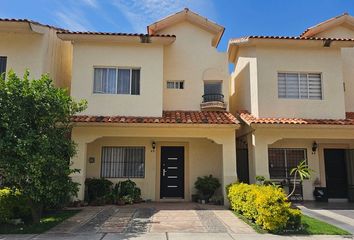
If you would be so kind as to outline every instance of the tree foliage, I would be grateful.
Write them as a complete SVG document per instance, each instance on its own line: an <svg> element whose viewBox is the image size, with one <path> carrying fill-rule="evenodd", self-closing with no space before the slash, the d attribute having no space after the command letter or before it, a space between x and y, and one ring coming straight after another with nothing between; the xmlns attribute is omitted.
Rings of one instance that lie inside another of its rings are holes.
<svg viewBox="0 0 354 240"><path fill-rule="evenodd" d="M293 181L294 183L293 190L288 194L287 198L288 198L294 194L296 187L297 174L299 176L301 181L302 181L307 178L310 178L313 171L313 170L309 168L308 163L307 165L306 160L304 160L300 162L297 167L291 169L290 174L290 175L294 175Z"/></svg>
<svg viewBox="0 0 354 240"><path fill-rule="evenodd" d="M29 79L29 71L26 71L22 79L10 70L7 79L0 77L0 168L6 185L21 192L26 198L31 208L34 222L39 222L43 207L47 206L56 205L71 195L77 195L78 185L72 181L70 174L79 171L70 167L70 158L75 155L75 143L70 139L71 127L71 117L86 108L86 101L75 102L64 89L54 87L52 81L48 75L42 75L40 79Z"/></svg>

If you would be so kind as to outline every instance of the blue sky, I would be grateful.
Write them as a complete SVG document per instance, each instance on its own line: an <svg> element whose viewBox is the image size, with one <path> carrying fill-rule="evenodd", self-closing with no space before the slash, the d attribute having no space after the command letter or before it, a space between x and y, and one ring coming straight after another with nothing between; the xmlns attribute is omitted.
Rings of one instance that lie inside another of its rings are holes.
<svg viewBox="0 0 354 240"><path fill-rule="evenodd" d="M70 30L87 31L132 32L141 32L145 33L147 25L165 16L181 10L186 7L226 27L224 36L219 46L220 51L226 49L228 39L236 37L251 35L282 35L291 36L298 35L308 27L344 12L354 15L354 0L0 0L1 5L0 12L0 18L26 18L43 23L65 28Z"/></svg>

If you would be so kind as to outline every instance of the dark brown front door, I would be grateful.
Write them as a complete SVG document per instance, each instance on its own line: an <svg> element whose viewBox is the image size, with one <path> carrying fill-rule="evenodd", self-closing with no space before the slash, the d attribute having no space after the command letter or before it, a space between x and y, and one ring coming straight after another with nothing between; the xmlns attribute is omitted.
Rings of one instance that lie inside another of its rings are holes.
<svg viewBox="0 0 354 240"><path fill-rule="evenodd" d="M161 168L160 179L161 177L160 196L162 198L184 198L184 147L174 147L176 146L170 147L161 147Z"/></svg>
<svg viewBox="0 0 354 240"><path fill-rule="evenodd" d="M347 198L347 174L346 170L345 151L344 149L324 149L325 170L326 178L326 183L328 198Z"/></svg>

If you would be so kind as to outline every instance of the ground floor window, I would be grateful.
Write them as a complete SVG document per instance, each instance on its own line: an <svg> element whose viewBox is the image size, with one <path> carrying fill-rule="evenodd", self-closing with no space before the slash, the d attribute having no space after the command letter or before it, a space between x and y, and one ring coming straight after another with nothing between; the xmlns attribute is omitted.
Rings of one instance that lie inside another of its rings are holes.
<svg viewBox="0 0 354 240"><path fill-rule="evenodd" d="M269 168L270 178L273 179L285 179L291 177L290 174L291 169L297 166L301 161L306 160L307 162L307 154L306 149L290 148L269 148L268 151L269 164Z"/></svg>
<svg viewBox="0 0 354 240"><path fill-rule="evenodd" d="M102 147L101 170L101 177L108 178L144 178L145 174L145 147Z"/></svg>

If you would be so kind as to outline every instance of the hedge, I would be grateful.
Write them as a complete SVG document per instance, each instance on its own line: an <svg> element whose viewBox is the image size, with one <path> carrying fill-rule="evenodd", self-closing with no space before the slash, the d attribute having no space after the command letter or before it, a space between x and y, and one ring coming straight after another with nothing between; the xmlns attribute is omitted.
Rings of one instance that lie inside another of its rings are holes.
<svg viewBox="0 0 354 240"><path fill-rule="evenodd" d="M291 209L291 202L288 202L285 194L282 189L275 186L256 185L252 185L241 183L237 183L227 186L227 194L232 210L233 210L243 215L250 220L254 222L265 230L272 232L279 232L285 229L295 229L299 227L301 223L301 211L297 209Z"/></svg>
<svg viewBox="0 0 354 240"><path fill-rule="evenodd" d="M22 219L22 221L26 222L30 221L31 217L31 211L26 201L19 191L17 190L12 190L8 188L2 188L4 189L0 189L0 223L8 223L10 220L15 219Z"/></svg>

